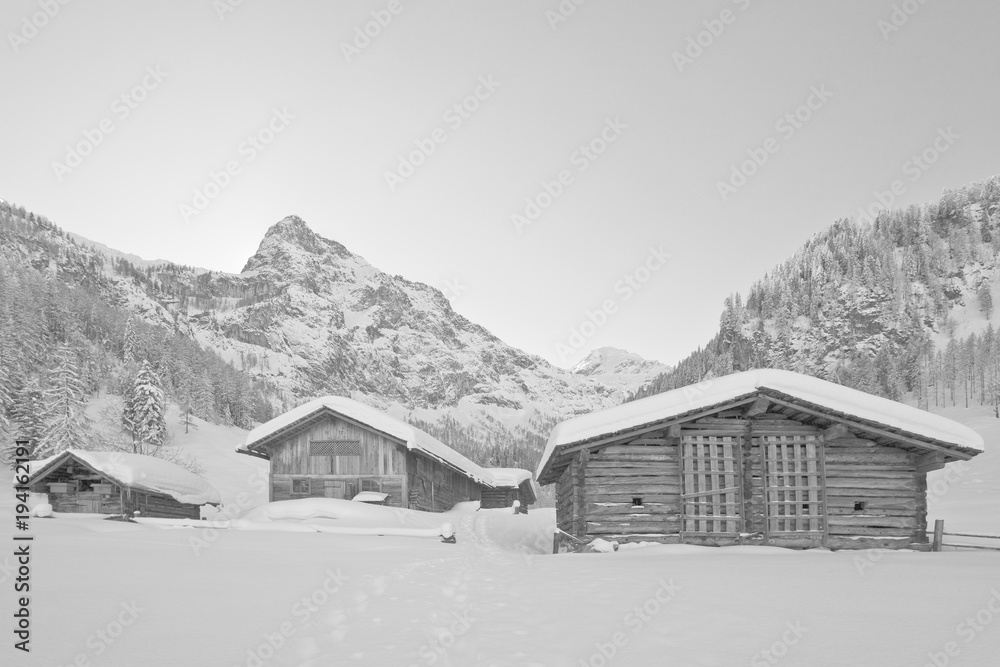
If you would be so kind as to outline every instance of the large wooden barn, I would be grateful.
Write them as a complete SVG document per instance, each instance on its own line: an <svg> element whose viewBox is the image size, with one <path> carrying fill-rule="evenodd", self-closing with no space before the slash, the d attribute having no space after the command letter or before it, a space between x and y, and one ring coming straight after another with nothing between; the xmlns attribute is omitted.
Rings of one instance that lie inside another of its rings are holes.
<svg viewBox="0 0 1000 667"><path fill-rule="evenodd" d="M913 407L797 373L767 369L729 375L568 420L554 428L535 476L540 484L557 484L557 549L568 549L598 537L610 540L721 545L748 544L798 547L927 549L927 473L954 461L969 459L983 450L983 438L964 425Z"/></svg>
<svg viewBox="0 0 1000 667"><path fill-rule="evenodd" d="M71 449L44 461L31 464L32 470L28 485L30 492L46 494L55 512L112 514L130 516L136 512L145 517L199 519L201 505L218 505L221 501L218 491L199 476L177 465L164 460L142 455L118 452L98 452Z"/></svg>
<svg viewBox="0 0 1000 667"><path fill-rule="evenodd" d="M480 500L484 508L509 506L517 499L523 511L536 500L529 471L483 468L423 431L372 407L344 397L328 396L308 402L256 428L249 433L242 453L270 460L269 501L314 497L325 497L351 500L361 492L384 494L384 505L430 511L446 511L461 501Z"/></svg>

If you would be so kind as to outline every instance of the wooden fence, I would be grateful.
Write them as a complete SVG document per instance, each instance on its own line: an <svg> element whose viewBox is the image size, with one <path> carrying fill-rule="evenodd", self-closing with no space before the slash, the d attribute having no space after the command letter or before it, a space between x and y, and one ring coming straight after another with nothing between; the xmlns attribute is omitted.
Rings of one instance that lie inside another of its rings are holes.
<svg viewBox="0 0 1000 667"><path fill-rule="evenodd" d="M994 535L978 533L958 533L944 532L944 520L935 520L932 551L941 551L942 547L946 547L966 549L975 549L1000 551L1000 535ZM976 544L944 542L944 537L952 537L971 538L982 541L987 541L987 544Z"/></svg>

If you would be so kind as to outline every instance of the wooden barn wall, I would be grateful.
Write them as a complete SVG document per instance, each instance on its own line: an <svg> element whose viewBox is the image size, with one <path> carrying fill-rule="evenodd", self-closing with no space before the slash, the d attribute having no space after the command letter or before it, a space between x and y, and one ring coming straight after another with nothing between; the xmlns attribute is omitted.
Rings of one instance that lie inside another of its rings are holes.
<svg viewBox="0 0 1000 667"><path fill-rule="evenodd" d="M273 474L328 475L404 475L406 469L405 448L390 438L335 417L329 416L305 430L269 449L271 456L271 470ZM361 445L361 457L310 456L310 441L359 440Z"/></svg>
<svg viewBox="0 0 1000 667"><path fill-rule="evenodd" d="M926 525L926 475L916 473L915 455L894 447L878 445L869 440L848 437L828 440L825 449L826 473L826 499L828 511L828 531L827 546L834 548L908 547L911 540L924 541ZM864 503L864 509L855 509L857 503Z"/></svg>
<svg viewBox="0 0 1000 667"><path fill-rule="evenodd" d="M556 513L557 527L564 532L572 534L573 520L573 491L574 487L573 480L575 467L572 463L562 474L558 479L556 491Z"/></svg>
<svg viewBox="0 0 1000 667"><path fill-rule="evenodd" d="M579 515L576 519L574 536L613 537L617 539L650 539L667 542L678 542L680 530L680 477L679 438L660 432L638 437L624 443L607 446L578 458L574 477L578 480L575 489ZM633 506L633 499L641 499L641 506Z"/></svg>
<svg viewBox="0 0 1000 667"><path fill-rule="evenodd" d="M324 497L350 499L362 490L374 490L388 494L385 505L396 507L405 507L404 500L405 495L404 491L405 475L364 476L354 475L331 475L271 474L271 502L314 497ZM304 492L295 492L293 483L296 479L300 482L299 487L307 487ZM347 491L347 494L338 494L339 491Z"/></svg>
<svg viewBox="0 0 1000 667"><path fill-rule="evenodd" d="M410 508L428 511L445 511L451 509L456 503L472 500L481 500L482 486L464 475L438 461L429 458L421 454L410 451L406 454L407 464L407 482Z"/></svg>
<svg viewBox="0 0 1000 667"><path fill-rule="evenodd" d="M374 489L389 494L387 505L432 511L446 511L459 502L481 499L481 485L442 463L420 454L409 451L397 441L330 415L306 430L271 448L271 501L308 497L338 497L345 484L351 489L364 490ZM359 440L361 447L361 457L310 456L310 441ZM307 491L304 483L294 484L294 480L309 480Z"/></svg>
<svg viewBox="0 0 1000 667"><path fill-rule="evenodd" d="M767 414L767 418L742 419L706 417L678 428L642 435L622 443L576 452L556 484L556 516L558 528L580 539L644 540L704 544L767 543L790 547L827 546L833 548L919 548L926 540L926 473L917 473L917 456L906 450L855 437L822 440L820 430ZM682 532L681 434L695 433L737 436L742 479L739 533L729 535ZM816 474L821 487L819 521L809 521L813 529L769 535L763 471L762 436L813 438L822 469ZM633 506L633 498L641 498L642 506Z"/></svg>

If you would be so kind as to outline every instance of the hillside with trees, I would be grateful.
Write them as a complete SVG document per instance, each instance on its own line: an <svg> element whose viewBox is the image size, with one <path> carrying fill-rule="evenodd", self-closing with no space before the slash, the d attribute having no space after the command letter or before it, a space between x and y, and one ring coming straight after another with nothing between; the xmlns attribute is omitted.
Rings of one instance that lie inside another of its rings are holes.
<svg viewBox="0 0 1000 667"><path fill-rule="evenodd" d="M871 223L840 220L805 243L793 256L751 286L745 298L737 293L725 299L718 332L707 344L631 396L631 400L700 381L705 378L753 368L780 368L806 373L896 400L909 391L921 407L974 402L996 406L1000 403L1000 331L993 322L1000 249L1000 176L956 190L944 192L938 201L921 206L881 211Z"/></svg>

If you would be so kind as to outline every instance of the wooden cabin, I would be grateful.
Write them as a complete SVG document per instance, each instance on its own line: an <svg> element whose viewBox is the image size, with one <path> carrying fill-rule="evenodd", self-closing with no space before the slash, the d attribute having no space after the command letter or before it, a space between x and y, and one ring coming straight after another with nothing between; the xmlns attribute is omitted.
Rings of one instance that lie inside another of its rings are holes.
<svg viewBox="0 0 1000 667"><path fill-rule="evenodd" d="M528 478L527 487L531 500L521 489L524 481L509 485L509 475L494 476L490 469L481 467L426 433L375 408L344 397L328 396L308 402L256 428L249 433L244 448L236 451L270 460L269 501L322 497L352 500L361 492L385 493L384 505L437 512L451 509L458 502L475 500L493 503L493 492L516 493L525 508L535 499L530 484L530 471L520 471Z"/></svg>
<svg viewBox="0 0 1000 667"><path fill-rule="evenodd" d="M649 541L723 546L741 544L844 549L889 548L927 549L927 473L983 452L983 438L967 427L929 412L812 377L781 370L765 369L725 376L568 420L554 428L536 473L538 484L557 484L557 550L571 549L597 538L620 541Z"/></svg>
<svg viewBox="0 0 1000 667"><path fill-rule="evenodd" d="M493 488L482 489L481 498L481 508L488 509L511 508L517 501L519 513L527 513L529 505L533 504L537 499L530 472L525 470L506 468L489 468L493 481Z"/></svg>
<svg viewBox="0 0 1000 667"><path fill-rule="evenodd" d="M218 491L197 475L173 463L152 457L120 452L96 452L71 449L44 461L31 463L32 473L28 482L29 491L47 495L47 500L55 512L78 513L93 513L132 516L135 512L144 517L199 519L201 505L219 505L221 501Z"/></svg>

